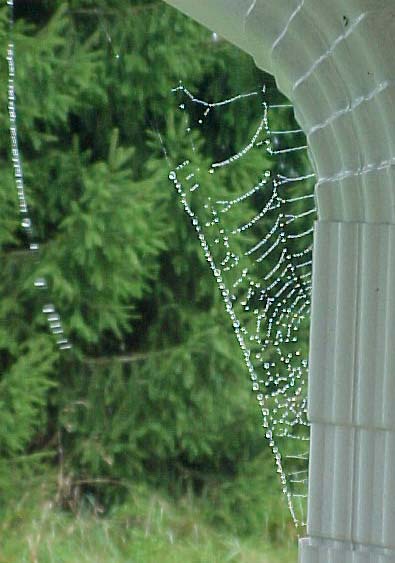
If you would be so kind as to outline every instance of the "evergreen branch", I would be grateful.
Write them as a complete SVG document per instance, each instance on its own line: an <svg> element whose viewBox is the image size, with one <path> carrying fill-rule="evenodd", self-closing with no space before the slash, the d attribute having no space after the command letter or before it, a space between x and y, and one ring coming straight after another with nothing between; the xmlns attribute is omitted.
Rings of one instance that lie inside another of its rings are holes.
<svg viewBox="0 0 395 563"><path fill-rule="evenodd" d="M120 11L112 10L95 8L91 9L87 8L80 8L76 9L68 9L69 13L77 15L103 16L111 16L118 15ZM162 2L152 2L152 3L144 5L137 6L126 8L125 12L135 15L140 13L144 13L148 11L156 8L162 5Z"/></svg>
<svg viewBox="0 0 395 563"><path fill-rule="evenodd" d="M18 249L8 250L2 249L1 254L2 258L7 258L18 257L25 258L28 256L32 256L33 252L32 250L28 249Z"/></svg>
<svg viewBox="0 0 395 563"><path fill-rule="evenodd" d="M101 365L110 364L114 362L123 363L132 363L146 360L153 357L159 357L164 354L175 351L185 346L184 344L161 349L163 350L156 350L148 352L137 353L129 355L110 356L106 357L107 356L84 358L82 363L88 364Z"/></svg>
<svg viewBox="0 0 395 563"><path fill-rule="evenodd" d="M141 361L144 361L153 357L157 357L185 348L191 349L189 343L183 342L183 343L158 350L144 352L127 355L111 356L106 356L85 358L81 361L86 364L103 365L110 364L114 362L123 363L133 363ZM193 341L200 338L206 338L213 332L217 332L217 327L213 327L208 330L194 335Z"/></svg>

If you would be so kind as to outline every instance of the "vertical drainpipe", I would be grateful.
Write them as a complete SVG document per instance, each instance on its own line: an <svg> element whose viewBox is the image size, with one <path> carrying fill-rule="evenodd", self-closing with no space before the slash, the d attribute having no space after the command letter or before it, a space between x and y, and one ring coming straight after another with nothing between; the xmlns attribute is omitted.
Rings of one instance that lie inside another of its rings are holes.
<svg viewBox="0 0 395 563"><path fill-rule="evenodd" d="M253 56L258 67L274 74L279 88L293 103L296 117L307 136L312 161L317 173L316 197L319 215L315 228L309 386L309 417L311 424L311 439L307 538L300 540L299 563L395 563L395 54L395 0L180 0L165 0Z"/></svg>

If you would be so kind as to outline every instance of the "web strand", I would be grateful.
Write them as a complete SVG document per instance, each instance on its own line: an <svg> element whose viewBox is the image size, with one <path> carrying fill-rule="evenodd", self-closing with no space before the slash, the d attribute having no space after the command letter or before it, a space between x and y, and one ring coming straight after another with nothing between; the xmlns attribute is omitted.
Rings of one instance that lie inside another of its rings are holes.
<svg viewBox="0 0 395 563"><path fill-rule="evenodd" d="M15 84L16 76L14 32L14 0L7 0L7 5L9 9L9 41L7 47L7 62L8 68L7 93L11 156L21 224L27 243L28 250L37 258L40 249L40 245L35 235L34 227L29 208L26 195L23 168L18 138L17 115ZM42 311L46 316L49 329L56 339L57 344L60 350L69 350L72 346L70 341L65 335L60 315L54 305L49 299L49 294L47 280L43 277L38 277L34 282L34 287L42 292L43 301L48 301L42 306Z"/></svg>

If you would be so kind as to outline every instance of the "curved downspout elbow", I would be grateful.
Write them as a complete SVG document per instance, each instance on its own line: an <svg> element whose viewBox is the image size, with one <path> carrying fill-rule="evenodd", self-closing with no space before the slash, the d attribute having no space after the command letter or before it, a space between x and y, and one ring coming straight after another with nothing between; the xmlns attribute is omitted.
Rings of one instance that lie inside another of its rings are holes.
<svg viewBox="0 0 395 563"><path fill-rule="evenodd" d="M256 46L254 43L254 37L246 27L246 22L251 11L255 8L256 0L165 0L166 3L174 7L219 35L245 52L253 56L256 50ZM264 62L260 61L259 67L271 73L269 61Z"/></svg>

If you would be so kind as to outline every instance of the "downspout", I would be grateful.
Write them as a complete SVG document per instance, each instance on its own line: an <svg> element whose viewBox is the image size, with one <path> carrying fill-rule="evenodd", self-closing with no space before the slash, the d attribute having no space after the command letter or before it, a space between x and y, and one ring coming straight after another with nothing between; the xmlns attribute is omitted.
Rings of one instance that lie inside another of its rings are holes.
<svg viewBox="0 0 395 563"><path fill-rule="evenodd" d="M309 417L311 424L311 440L307 538L300 540L300 563L395 563L395 54L395 3L391 0L165 0L253 56L258 67L273 74L280 90L293 102L296 117L307 136L312 161L317 173L316 196L319 218L315 225L309 388Z"/></svg>

